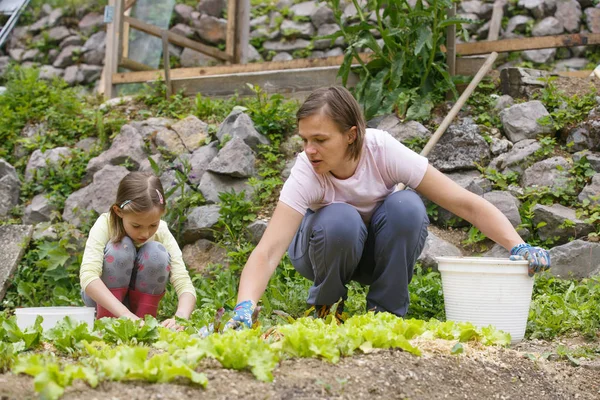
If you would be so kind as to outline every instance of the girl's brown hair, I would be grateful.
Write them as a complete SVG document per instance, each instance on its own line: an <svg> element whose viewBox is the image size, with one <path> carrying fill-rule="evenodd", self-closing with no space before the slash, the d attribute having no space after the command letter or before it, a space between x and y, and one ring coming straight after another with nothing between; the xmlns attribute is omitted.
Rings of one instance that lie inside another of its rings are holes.
<svg viewBox="0 0 600 400"><path fill-rule="evenodd" d="M333 86L318 89L310 93L310 94L301 106L296 114L297 122L303 119L319 113L322 113L333 121L342 132L346 132L350 129L355 126L357 130L354 142L349 145L347 153L348 157L354 160L359 159L362 150L366 128L366 122L361 107L349 91L343 87L339 86Z"/></svg>
<svg viewBox="0 0 600 400"><path fill-rule="evenodd" d="M163 213L165 209L165 198L163 188L159 178L150 173L140 172L131 172L123 178L119 184L116 200L110 210L110 234L112 242L120 242L126 235L122 219L115 211L115 206L119 208L123 213L140 213L149 211L156 207Z"/></svg>

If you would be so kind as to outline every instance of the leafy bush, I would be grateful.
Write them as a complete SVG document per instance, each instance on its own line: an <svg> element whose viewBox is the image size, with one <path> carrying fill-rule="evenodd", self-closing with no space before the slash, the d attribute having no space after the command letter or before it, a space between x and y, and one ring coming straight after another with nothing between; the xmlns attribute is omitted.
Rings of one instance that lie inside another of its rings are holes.
<svg viewBox="0 0 600 400"><path fill-rule="evenodd" d="M358 23L351 26L345 18L343 4L338 0L327 1L333 10L336 21L340 27L339 31L326 37L332 41L342 36L348 44L339 73L345 86L351 70L351 65L356 62L360 63L358 83L354 89L355 96L364 109L367 120L375 116L395 112L404 119L420 120L428 118L435 102L442 99L448 90L454 90L454 84L445 67L445 54L438 49L444 41L445 28L451 25L460 25L468 20L457 18L447 18L447 10L453 2L449 0L437 0L430 2L417 1L413 8L406 2L386 2L382 0L368 0L364 9L357 0L351 0L358 12ZM357 57L364 48L372 50L370 61L366 64ZM383 41L383 46L378 43L373 32L377 32ZM372 14L377 19L373 22Z"/></svg>

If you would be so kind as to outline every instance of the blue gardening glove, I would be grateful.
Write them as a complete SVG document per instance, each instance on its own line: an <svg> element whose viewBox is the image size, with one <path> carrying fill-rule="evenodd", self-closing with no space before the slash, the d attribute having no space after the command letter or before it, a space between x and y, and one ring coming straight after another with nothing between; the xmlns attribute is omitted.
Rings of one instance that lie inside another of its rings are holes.
<svg viewBox="0 0 600 400"><path fill-rule="evenodd" d="M234 315L225 325L224 330L231 329L237 329L245 327L248 328L252 328L253 320L252 316L257 306L250 300L246 300L237 304L234 310Z"/></svg>
<svg viewBox="0 0 600 400"><path fill-rule="evenodd" d="M510 252L509 260L519 260L523 259L529 261L528 272L530 277L534 275L534 273L548 270L551 266L551 261L549 251L539 247L534 247L526 243L522 243L513 247Z"/></svg>

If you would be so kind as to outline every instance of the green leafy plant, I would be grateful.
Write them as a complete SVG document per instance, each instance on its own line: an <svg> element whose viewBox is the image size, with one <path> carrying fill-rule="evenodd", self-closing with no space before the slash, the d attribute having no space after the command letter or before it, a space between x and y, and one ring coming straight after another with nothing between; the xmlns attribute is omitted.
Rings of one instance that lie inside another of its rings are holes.
<svg viewBox="0 0 600 400"><path fill-rule="evenodd" d="M457 18L447 18L447 9L452 4L450 0L437 0L427 3L420 0L412 7L406 2L397 2L387 3L382 0L371 0L367 2L366 7L362 7L357 0L352 1L357 10L359 22L350 26L344 18L343 7L339 0L328 0L340 30L325 38L333 40L342 36L348 44L339 73L345 86L353 63L358 62L359 81L354 90L355 96L364 109L367 120L378 114L388 114L394 111L403 118L420 120L428 118L435 102L441 99L448 90L455 90L452 79L446 70L444 54L438 49L443 42L446 27L452 25L460 25L468 20ZM372 54L369 62L365 63L358 56L363 47L371 50ZM377 32L383 42L383 46L378 43L373 32Z"/></svg>
<svg viewBox="0 0 600 400"><path fill-rule="evenodd" d="M597 106L595 88L591 87L589 92L582 96L576 94L569 96L559 90L553 82L557 77L549 77L544 79L546 86L533 96L538 99L544 104L550 115L539 119L538 122L543 125L551 125L554 129L558 131L575 126L578 123L586 119L590 111Z"/></svg>

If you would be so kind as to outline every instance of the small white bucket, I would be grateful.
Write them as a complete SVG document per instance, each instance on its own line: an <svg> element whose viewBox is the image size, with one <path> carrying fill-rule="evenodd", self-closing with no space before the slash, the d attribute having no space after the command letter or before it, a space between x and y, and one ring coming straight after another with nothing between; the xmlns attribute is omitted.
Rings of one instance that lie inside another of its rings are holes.
<svg viewBox="0 0 600 400"><path fill-rule="evenodd" d="M42 328L46 330L53 328L56 324L67 316L71 317L73 320L86 322L90 331L93 329L95 318L95 308L91 307L71 307L65 306L63 307L42 307L20 308L15 309L15 313L18 327L22 330L30 326L33 326L38 315L43 316Z"/></svg>
<svg viewBox="0 0 600 400"><path fill-rule="evenodd" d="M528 276L528 262L524 260L517 261L501 258L467 257L437 257L438 268L441 273L446 315L447 319L462 322L470 322L479 327L492 325L501 330L511 334L511 345L519 342L524 338L530 305L534 279Z"/></svg>

